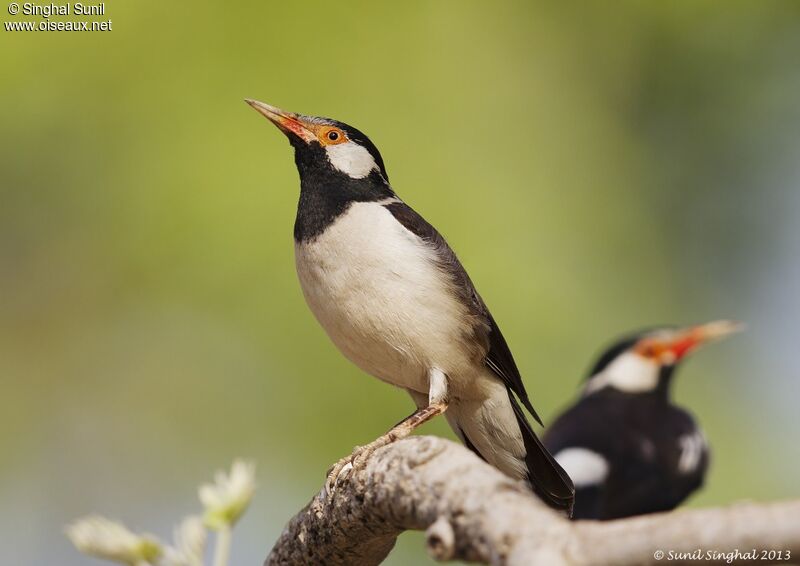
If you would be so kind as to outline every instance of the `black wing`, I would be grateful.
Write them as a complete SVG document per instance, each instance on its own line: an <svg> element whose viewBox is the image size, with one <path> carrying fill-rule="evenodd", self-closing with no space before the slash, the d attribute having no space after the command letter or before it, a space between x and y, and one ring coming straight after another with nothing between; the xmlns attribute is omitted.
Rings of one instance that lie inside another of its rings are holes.
<svg viewBox="0 0 800 566"><path fill-rule="evenodd" d="M708 452L704 450L696 468L691 474L679 471L680 448L678 439L697 430L694 420L688 413L651 397L643 398L608 388L581 399L556 419L543 436L543 444L554 456L566 448L577 447L589 449L604 457L610 464L609 472L602 484L577 490L574 518L607 520L673 509L702 485L708 463Z"/></svg>
<svg viewBox="0 0 800 566"><path fill-rule="evenodd" d="M404 227L430 244L437 253L441 267L452 279L456 291L464 303L468 306L475 317L475 326L473 330L477 339L484 343L487 352L484 362L516 395L540 425L543 423L531 404L518 369L507 344L499 328L485 304L475 289L468 275L453 251L438 231L410 207L400 200L384 205Z"/></svg>

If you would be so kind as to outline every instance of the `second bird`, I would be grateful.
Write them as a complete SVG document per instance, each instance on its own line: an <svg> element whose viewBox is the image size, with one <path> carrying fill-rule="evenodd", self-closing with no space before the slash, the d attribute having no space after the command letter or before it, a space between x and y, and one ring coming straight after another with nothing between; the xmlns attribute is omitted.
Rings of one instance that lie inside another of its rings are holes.
<svg viewBox="0 0 800 566"><path fill-rule="evenodd" d="M727 321L716 322L682 329L665 328L641 332L620 340L602 354L590 372L580 399L560 416L547 431L543 441L571 476L576 488L574 519L611 519L673 509L703 484L710 454L705 438L692 416L671 401L670 390L676 367L687 355L703 344L726 336L740 329L741 325Z"/></svg>
<svg viewBox="0 0 800 566"><path fill-rule="evenodd" d="M390 186L384 163L375 145L360 131L338 121L287 112L260 102L246 101L286 134L295 152L295 160L300 176L300 197L294 229L296 267L306 301L322 327L343 354L365 372L407 391L419 409L384 435L336 464L329 476L328 489L332 492L339 474L350 466L359 467L372 450L411 433L417 426L443 412L452 428L467 446L510 477L525 479L542 499L555 508L570 510L574 493L570 479L537 439L520 406L520 402L537 418L504 337L470 279L444 238L425 220L401 200Z"/></svg>

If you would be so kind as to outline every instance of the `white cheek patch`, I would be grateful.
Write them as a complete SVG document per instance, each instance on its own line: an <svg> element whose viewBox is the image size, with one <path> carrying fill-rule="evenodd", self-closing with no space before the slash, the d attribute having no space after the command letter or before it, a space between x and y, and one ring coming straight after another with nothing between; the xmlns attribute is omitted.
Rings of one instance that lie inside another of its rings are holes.
<svg viewBox="0 0 800 566"><path fill-rule="evenodd" d="M574 447L563 449L554 456L556 460L564 469L572 480L576 488L596 486L602 484L608 476L609 470L609 465L606 459L598 453L585 448Z"/></svg>
<svg viewBox="0 0 800 566"><path fill-rule="evenodd" d="M348 142L326 146L325 148L329 161L336 169L352 178L358 179L366 177L372 170L378 168L377 164L372 156L367 149L353 142Z"/></svg>
<svg viewBox="0 0 800 566"><path fill-rule="evenodd" d="M656 362L632 352L626 352L617 358L600 373L592 377L585 388L585 394L610 386L622 391L632 393L641 393L654 390L658 386L660 367Z"/></svg>

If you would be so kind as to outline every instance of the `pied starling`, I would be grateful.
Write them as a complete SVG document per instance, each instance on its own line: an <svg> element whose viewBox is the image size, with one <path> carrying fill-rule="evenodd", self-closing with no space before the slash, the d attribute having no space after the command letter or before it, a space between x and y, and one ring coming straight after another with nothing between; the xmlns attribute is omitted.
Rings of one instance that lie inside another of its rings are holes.
<svg viewBox="0 0 800 566"><path fill-rule="evenodd" d="M704 436L692 416L670 400L670 386L677 365L691 352L701 345L738 331L742 325L728 321L719 321L678 330L666 328L641 332L617 342L602 354L590 372L579 400L562 414L546 432L543 442L574 481L576 496L573 518L606 520L673 509L702 485L709 461L709 450Z"/></svg>
<svg viewBox="0 0 800 566"><path fill-rule="evenodd" d="M410 434L417 426L442 413L465 445L508 476L526 480L535 492L552 507L569 511L575 494L569 478L536 437L519 404L524 405L539 423L509 349L495 321L453 251L435 229L395 194L378 149L362 132L336 120L290 113L252 99L246 102L272 122L290 139L300 177L300 196L294 228L296 270L309 307L332 341L348 359L368 374L408 391L418 409L388 432L335 464L325 485L332 495L338 476L360 466L374 449Z"/></svg>

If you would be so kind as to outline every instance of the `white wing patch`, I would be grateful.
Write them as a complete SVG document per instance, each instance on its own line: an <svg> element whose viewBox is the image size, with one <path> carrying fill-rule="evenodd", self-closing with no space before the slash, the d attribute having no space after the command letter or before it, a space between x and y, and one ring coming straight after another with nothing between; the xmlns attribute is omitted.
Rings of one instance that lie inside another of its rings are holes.
<svg viewBox="0 0 800 566"><path fill-rule="evenodd" d="M607 461L601 454L585 448L573 447L564 449L557 453L554 457L571 478L576 488L595 486L603 483L607 477L609 472L609 465Z"/></svg>
<svg viewBox="0 0 800 566"><path fill-rule="evenodd" d="M338 170L355 179L360 179L366 177L374 169L378 168L377 164L372 156L367 149L360 145L351 141L349 142L326 146L325 149L330 163Z"/></svg>
<svg viewBox="0 0 800 566"><path fill-rule="evenodd" d="M681 436L678 441L680 452L678 463L678 469L679 473L686 475L693 473L698 467L702 459L706 446L706 441L703 435L700 431L695 431L689 434Z"/></svg>

